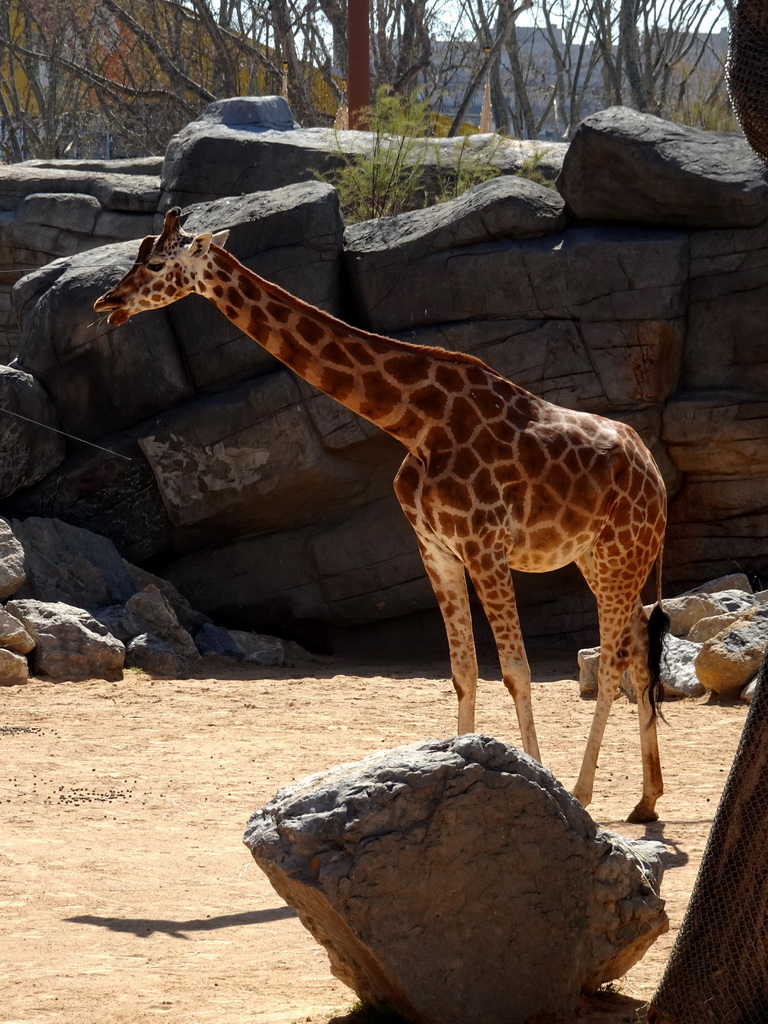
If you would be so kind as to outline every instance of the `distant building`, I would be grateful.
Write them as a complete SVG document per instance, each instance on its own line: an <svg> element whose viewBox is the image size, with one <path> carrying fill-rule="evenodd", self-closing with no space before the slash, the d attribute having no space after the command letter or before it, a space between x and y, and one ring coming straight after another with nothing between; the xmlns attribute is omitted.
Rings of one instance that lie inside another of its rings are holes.
<svg viewBox="0 0 768 1024"><path fill-rule="evenodd" d="M604 63L593 43L571 46L567 53L561 29L554 27L548 31L536 27L516 26L515 35L518 70L540 139L560 139L567 136L569 124L605 107ZM445 118L453 120L483 58L482 48L478 44L432 41L433 70L438 86L436 108ZM699 33L690 39L690 45L677 48L687 50L677 64L668 68L669 79L668 94L676 99L683 90L695 90L721 73L726 60L728 47L728 30L724 28L711 34ZM514 115L517 108L517 90L508 47L500 59L500 84L506 101ZM476 89L464 120L475 125L479 124L485 81ZM571 118L571 108L562 110L563 96L574 105L575 118ZM558 72L562 75L565 88L557 90Z"/></svg>

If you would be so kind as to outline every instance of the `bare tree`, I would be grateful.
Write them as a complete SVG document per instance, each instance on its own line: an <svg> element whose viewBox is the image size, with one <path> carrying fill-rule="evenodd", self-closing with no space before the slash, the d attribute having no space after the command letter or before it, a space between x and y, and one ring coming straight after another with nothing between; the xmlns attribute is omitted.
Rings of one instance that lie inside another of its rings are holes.
<svg viewBox="0 0 768 1024"><path fill-rule="evenodd" d="M294 116L305 126L330 124L344 95L347 66L347 0L55 0L0 0L0 153L7 160L98 151L98 139L112 138L112 153L162 152L171 136L213 100L227 96L279 92L285 80ZM406 98L416 92L437 110L448 109L446 93L453 94L450 133L462 131L471 105L488 80L499 130L536 139L544 130L568 137L586 111L619 102L672 117L700 88L700 69L706 54L709 74L700 107L724 94L723 73L706 42L719 8L715 0L370 0L372 89L383 86Z"/></svg>

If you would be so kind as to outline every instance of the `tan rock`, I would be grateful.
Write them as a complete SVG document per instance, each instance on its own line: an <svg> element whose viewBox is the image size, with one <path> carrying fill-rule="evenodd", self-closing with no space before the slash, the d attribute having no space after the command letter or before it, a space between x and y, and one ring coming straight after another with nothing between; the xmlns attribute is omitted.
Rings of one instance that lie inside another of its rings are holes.
<svg viewBox="0 0 768 1024"><path fill-rule="evenodd" d="M10 686L24 684L28 681L28 666L27 659L8 650L0 648L0 686Z"/></svg>
<svg viewBox="0 0 768 1024"><path fill-rule="evenodd" d="M696 673L700 681L706 688L726 697L738 697L741 691L757 672L768 642L768 607L759 607L703 644L695 662Z"/></svg>

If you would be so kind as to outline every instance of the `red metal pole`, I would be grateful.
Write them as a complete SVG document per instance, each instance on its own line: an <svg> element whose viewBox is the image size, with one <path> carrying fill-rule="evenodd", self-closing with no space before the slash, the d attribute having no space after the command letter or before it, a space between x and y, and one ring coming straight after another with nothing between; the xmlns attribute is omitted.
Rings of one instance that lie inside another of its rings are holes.
<svg viewBox="0 0 768 1024"><path fill-rule="evenodd" d="M371 105L370 86L369 40L370 30L370 0L347 0L348 24L347 87L348 96L349 128L357 130L365 129L366 125L362 110Z"/></svg>

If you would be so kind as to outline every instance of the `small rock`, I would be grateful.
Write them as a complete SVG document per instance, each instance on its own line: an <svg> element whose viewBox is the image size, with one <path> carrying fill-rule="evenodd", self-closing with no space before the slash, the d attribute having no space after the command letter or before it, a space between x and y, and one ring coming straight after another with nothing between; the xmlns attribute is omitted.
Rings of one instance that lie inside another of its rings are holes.
<svg viewBox="0 0 768 1024"><path fill-rule="evenodd" d="M0 609L0 648L4 648L18 655L26 655L34 648L35 642L20 620L4 609Z"/></svg>
<svg viewBox="0 0 768 1024"><path fill-rule="evenodd" d="M226 628L209 623L201 627L195 635L195 643L200 654L204 655L208 654L241 662L245 658L245 653Z"/></svg>
<svg viewBox="0 0 768 1024"><path fill-rule="evenodd" d="M145 624L144 632L152 633L170 645L180 656L189 660L197 660L200 656L191 635L180 624L171 604L156 585L150 584L130 598L125 605L126 613Z"/></svg>
<svg viewBox="0 0 768 1024"><path fill-rule="evenodd" d="M94 617L114 636L124 642L129 641L146 631L147 625L139 616L133 614L120 604L97 609L93 613Z"/></svg>
<svg viewBox="0 0 768 1024"><path fill-rule="evenodd" d="M678 637L669 633L664 640L664 653L661 666L661 680L664 687L664 695L669 698L696 697L704 695L705 689L698 678L694 666L694 661L700 650L700 645ZM600 660L600 646L582 650L578 652L580 695L585 696L596 696L598 687L597 683ZM625 672L619 685L633 703L637 699L628 672Z"/></svg>
<svg viewBox="0 0 768 1024"><path fill-rule="evenodd" d="M727 629L744 616L742 611L704 617L693 625L686 638L690 642L701 644Z"/></svg>
<svg viewBox="0 0 768 1024"><path fill-rule="evenodd" d="M229 632L232 638L242 651L244 661L264 666L279 666L283 664L285 659L285 650L282 641L274 637L238 630L230 630Z"/></svg>
<svg viewBox="0 0 768 1024"><path fill-rule="evenodd" d="M664 686L665 697L699 697L705 693L705 689L697 675L695 667L695 661L701 649L700 645L670 634L665 637L661 671L661 679Z"/></svg>
<svg viewBox="0 0 768 1024"><path fill-rule="evenodd" d="M747 704L751 704L755 694L758 684L758 678L756 675L741 692L740 697L741 701Z"/></svg>
<svg viewBox="0 0 768 1024"><path fill-rule="evenodd" d="M730 590L737 590L749 594L753 594L753 589L746 574L742 573L734 573L711 580L697 587L691 589L686 593L707 594L712 594Z"/></svg>
<svg viewBox="0 0 768 1024"><path fill-rule="evenodd" d="M768 642L768 606L760 606L739 620L729 628L706 641L701 647L695 661L695 670L700 681L706 688L726 697L737 697L758 670Z"/></svg>
<svg viewBox="0 0 768 1024"><path fill-rule="evenodd" d="M146 633L133 638L126 648L126 666L140 669L154 676L161 678L188 678L191 673L191 665L189 660L179 655L173 647L158 637Z"/></svg>
<svg viewBox="0 0 768 1024"><path fill-rule="evenodd" d="M125 656L125 649L122 643L110 634L105 627L84 610L59 602L46 602L29 599L9 601L5 609L20 620L35 642L31 658L32 672L45 675L56 681L71 680L75 681L91 678L115 679L121 677Z"/></svg>
<svg viewBox="0 0 768 1024"><path fill-rule="evenodd" d="M681 595L675 598L664 600L663 605L664 611L670 616L670 633L677 637L687 637L693 627L702 619L721 614L745 613L756 606L755 597L750 593L746 593L738 589L731 589L712 593L698 592Z"/></svg>
<svg viewBox="0 0 768 1024"><path fill-rule="evenodd" d="M19 589L26 579L24 564L24 549L15 536L10 524L6 519L0 518L0 600L4 600L12 595Z"/></svg>
<svg viewBox="0 0 768 1024"><path fill-rule="evenodd" d="M26 658L18 655L6 649L0 648L0 686L11 686L23 684L28 681L28 663Z"/></svg>

